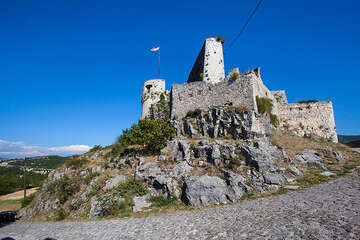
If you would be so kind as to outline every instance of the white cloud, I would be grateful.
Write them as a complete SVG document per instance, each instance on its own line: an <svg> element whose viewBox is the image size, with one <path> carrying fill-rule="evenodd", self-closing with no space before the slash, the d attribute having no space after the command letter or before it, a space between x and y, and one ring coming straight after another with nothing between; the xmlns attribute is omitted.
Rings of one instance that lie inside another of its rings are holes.
<svg viewBox="0 0 360 240"><path fill-rule="evenodd" d="M78 152L89 151L90 149L90 147L86 145L71 145L69 146L53 147L49 148L50 151L59 152L64 152L62 151L69 152Z"/></svg>
<svg viewBox="0 0 360 240"><path fill-rule="evenodd" d="M6 141L0 139L0 157L11 158L30 157L34 156L53 155L59 155L64 156L76 154L80 154L88 151L91 147L87 145L72 145L68 146L50 147L46 147L27 145L25 143L17 141L15 142Z"/></svg>

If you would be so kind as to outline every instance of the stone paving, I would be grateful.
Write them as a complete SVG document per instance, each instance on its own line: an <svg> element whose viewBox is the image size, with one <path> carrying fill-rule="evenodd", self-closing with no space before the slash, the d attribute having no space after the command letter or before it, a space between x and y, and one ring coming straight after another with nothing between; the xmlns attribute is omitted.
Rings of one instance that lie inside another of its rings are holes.
<svg viewBox="0 0 360 240"><path fill-rule="evenodd" d="M105 221L81 222L70 222L24 223L20 222L0 227L0 240L9 237L16 239L141 239L269 239L360 239L360 176L353 177L345 177L304 190L293 192L283 195L230 205L201 210L155 217L129 219Z"/></svg>

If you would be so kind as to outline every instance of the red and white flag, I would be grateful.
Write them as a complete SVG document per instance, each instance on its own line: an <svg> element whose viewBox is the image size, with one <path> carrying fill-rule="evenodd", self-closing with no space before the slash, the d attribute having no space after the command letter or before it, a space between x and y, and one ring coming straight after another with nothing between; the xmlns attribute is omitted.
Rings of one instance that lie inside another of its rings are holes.
<svg viewBox="0 0 360 240"><path fill-rule="evenodd" d="M160 46L155 46L157 47L153 47L151 50L152 52L160 50Z"/></svg>

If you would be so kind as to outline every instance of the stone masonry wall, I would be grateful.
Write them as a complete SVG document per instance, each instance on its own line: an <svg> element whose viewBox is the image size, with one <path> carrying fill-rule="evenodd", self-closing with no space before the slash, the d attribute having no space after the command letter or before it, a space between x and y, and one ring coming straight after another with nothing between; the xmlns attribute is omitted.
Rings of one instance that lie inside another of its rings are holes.
<svg viewBox="0 0 360 240"><path fill-rule="evenodd" d="M177 118L180 119L186 116L187 113L196 109L200 109L205 111L215 106L234 105L238 105L243 104L247 106L249 110L257 111L253 87L254 83L253 75L241 75L238 79L231 81L225 81L215 84L208 84L204 82L196 82L181 84L173 84L171 92L171 119Z"/></svg>
<svg viewBox="0 0 360 240"><path fill-rule="evenodd" d="M225 75L223 55L223 50L221 41L211 37L206 39L197 58L189 75L188 79L188 83L192 82L201 81L208 83L214 84L219 82L224 81Z"/></svg>
<svg viewBox="0 0 360 240"><path fill-rule="evenodd" d="M280 123L280 127L282 128L291 130L299 136L310 135L314 135L336 142L338 141L334 117L333 106L331 101L326 102L302 103L278 104Z"/></svg>
<svg viewBox="0 0 360 240"><path fill-rule="evenodd" d="M273 104L273 108L272 113L276 115L280 114L278 112L277 101L271 92L264 84L261 77L260 72L260 68L257 68L252 71L248 73L254 75L254 95L257 96L264 98L269 98L272 100Z"/></svg>

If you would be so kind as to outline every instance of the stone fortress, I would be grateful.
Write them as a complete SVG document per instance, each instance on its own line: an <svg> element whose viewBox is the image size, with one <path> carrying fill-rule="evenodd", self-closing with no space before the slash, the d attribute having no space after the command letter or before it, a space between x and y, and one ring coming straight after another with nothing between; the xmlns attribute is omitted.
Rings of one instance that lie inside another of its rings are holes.
<svg viewBox="0 0 360 240"><path fill-rule="evenodd" d="M261 77L260 68L240 74L238 67L232 70L225 76L222 41L220 37L215 38L211 37L206 39L203 45L192 69L189 75L187 83L177 84L173 84L170 92L165 89L165 80L161 79L154 79L146 81L143 86L142 95L142 113L141 120L149 115L151 106L159 101L162 94L170 101L170 120L182 119L186 116L188 112L198 109L205 111L218 106L232 106L245 105L254 116L258 113L256 97L267 98L271 99L273 104L273 109L272 113L276 115L279 121L279 128L288 130L299 136L315 136L337 142L337 135L332 104L331 100L318 102L316 101L308 101L292 103L288 103L284 90L276 91L270 91L264 84Z"/></svg>

